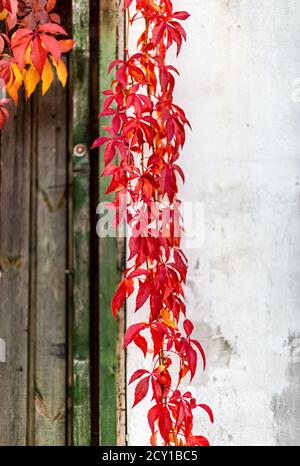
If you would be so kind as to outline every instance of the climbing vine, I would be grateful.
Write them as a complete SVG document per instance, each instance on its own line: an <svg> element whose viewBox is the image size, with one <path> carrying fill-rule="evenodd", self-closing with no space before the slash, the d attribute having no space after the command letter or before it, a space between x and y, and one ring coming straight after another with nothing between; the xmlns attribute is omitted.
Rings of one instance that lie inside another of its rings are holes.
<svg viewBox="0 0 300 466"><path fill-rule="evenodd" d="M25 96L27 100L35 90L39 82L42 81L42 94L46 93L53 82L55 70L60 83L65 86L67 78L67 70L61 55L71 50L74 44L73 40L66 38L67 34L61 23L60 15L56 11L56 0L0 0L0 86L5 88L10 97L17 105L19 90L23 86L25 90ZM9 113L6 107L10 100L5 97L0 100L0 129L6 120L9 120Z"/></svg>
<svg viewBox="0 0 300 466"><path fill-rule="evenodd" d="M111 125L103 127L108 135L97 138L93 147L105 146L104 154L105 168L102 175L112 177L106 193L116 193L112 205L116 210L115 222L117 226L125 218L130 230L128 266L112 300L112 313L116 317L126 299L136 291L135 312L147 305L148 313L147 320L131 325L125 333L124 347L134 344L141 350L144 356L153 358L153 370L139 369L131 376L129 383L135 383L134 406L141 402L151 390L153 405L148 413L148 422L152 433L151 444L209 446L209 441L205 437L193 434L193 413L198 408L204 409L213 423L213 415L209 406L197 402L191 393L180 389L181 381L186 377L194 378L199 355L205 370L205 354L201 345L193 336L194 325L186 316L186 308L184 300L184 285L187 273L187 259L181 247L181 239L183 227L179 212L178 185L179 177L184 181L184 174L178 163L179 156L185 143L186 127L190 125L185 113L174 101L173 94L177 69L166 62L168 50L174 45L179 55L186 34L180 22L190 17L186 11L173 11L172 0L123 0L128 20L128 35L133 24L138 21L144 25L134 53L130 54L127 42L124 60L116 60L111 63L108 71L116 70L110 89L104 91L105 100L101 116L111 116Z"/></svg>

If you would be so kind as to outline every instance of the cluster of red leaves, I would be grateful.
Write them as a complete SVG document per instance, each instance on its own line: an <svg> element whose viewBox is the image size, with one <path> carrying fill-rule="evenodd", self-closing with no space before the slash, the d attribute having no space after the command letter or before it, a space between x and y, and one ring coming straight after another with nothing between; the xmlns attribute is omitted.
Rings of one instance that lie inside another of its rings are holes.
<svg viewBox="0 0 300 466"><path fill-rule="evenodd" d="M154 366L152 372L142 369L135 372L130 379L130 383L136 382L134 405L144 399L150 388L155 405L148 412L148 422L152 432L151 444L156 445L159 441L166 445L209 445L207 438L193 434L193 411L197 408L204 409L213 423L213 414L208 406L197 402L190 392L181 393L179 387L183 378L189 375L191 381L195 375L199 354L205 369L205 354L199 342L192 337L193 324L187 319L183 288L187 272L187 258L180 247L182 227L179 213L178 184L179 176L184 182L184 175L177 161L185 142L185 130L189 123L184 112L173 100L176 69L166 63L167 50L174 44L178 54L186 35L179 21L187 19L190 15L182 10L174 12L171 0L125 0L124 4L129 20L128 28L137 20L144 20L145 28L138 40L136 53L130 55L127 48L125 59L112 62L108 71L115 69L115 78L110 89L104 92L105 98L102 116L111 116L111 126L103 128L108 133L95 141L94 147L104 146L105 169L102 175L113 177L107 191L115 193L115 201L111 204L116 210L115 225L119 224L125 216L132 233L129 242L129 264L112 300L112 311L115 317L127 298L137 289L135 312L147 304L149 311L149 320L129 326L125 336L124 347L134 343L145 355L152 354ZM177 377L171 376L171 367L178 367ZM123 213L118 209L122 199L126 199ZM134 15L129 17L134 1L135 5ZM148 341L143 334L148 331Z"/></svg>
<svg viewBox="0 0 300 466"><path fill-rule="evenodd" d="M42 93L45 94L53 82L55 69L61 84L65 86L67 78L67 70L61 55L71 50L74 44L73 40L64 38L68 35L60 23L60 16L54 10L56 6L56 0L0 0L0 19L1 23L0 42L0 84L6 88L8 94L17 105L19 88L23 85L25 89L25 95L28 99L42 80ZM8 101L0 102L0 129L8 116L8 113L4 106Z"/></svg>

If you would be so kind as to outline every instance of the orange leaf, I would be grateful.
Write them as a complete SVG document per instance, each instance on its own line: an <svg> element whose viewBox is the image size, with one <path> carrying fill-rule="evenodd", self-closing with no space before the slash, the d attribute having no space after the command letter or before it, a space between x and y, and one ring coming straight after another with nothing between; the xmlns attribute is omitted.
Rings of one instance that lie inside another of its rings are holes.
<svg viewBox="0 0 300 466"><path fill-rule="evenodd" d="M18 99L18 92L20 87L21 87L23 80L21 72L17 64L13 64L10 66L11 72L11 76L9 81L6 86L7 91L10 96L14 101L17 105Z"/></svg>
<svg viewBox="0 0 300 466"><path fill-rule="evenodd" d="M42 75L42 94L44 95L48 90L53 82L54 76L53 70L51 64L47 58L46 60Z"/></svg>
<svg viewBox="0 0 300 466"><path fill-rule="evenodd" d="M58 64L56 65L56 69L58 78L64 88L65 84L66 85L68 74L66 66L63 60L59 60Z"/></svg>
<svg viewBox="0 0 300 466"><path fill-rule="evenodd" d="M46 7L46 11L49 12L53 10L55 8L56 4L56 0L48 0L47 3Z"/></svg>
<svg viewBox="0 0 300 466"><path fill-rule="evenodd" d="M73 49L75 42L74 40L70 39L66 39L64 40L60 40L59 43L60 44L62 53L64 53L68 52Z"/></svg>
<svg viewBox="0 0 300 466"><path fill-rule="evenodd" d="M169 311L165 308L163 308L161 312L161 317L163 322L168 326L172 328L177 329L177 325L175 321L172 319L170 311Z"/></svg>
<svg viewBox="0 0 300 466"><path fill-rule="evenodd" d="M23 77L24 85L26 93L26 99L30 99L29 98L36 88L36 87L40 80L40 76L38 72L36 70L33 65L31 65L28 70L24 70L23 73Z"/></svg>
<svg viewBox="0 0 300 466"><path fill-rule="evenodd" d="M150 442L151 446L155 447L156 445L157 447L157 431L153 433L150 438Z"/></svg>
<svg viewBox="0 0 300 466"><path fill-rule="evenodd" d="M5 9L1 11L0 14L0 20L1 20L5 19L8 14L8 11Z"/></svg>

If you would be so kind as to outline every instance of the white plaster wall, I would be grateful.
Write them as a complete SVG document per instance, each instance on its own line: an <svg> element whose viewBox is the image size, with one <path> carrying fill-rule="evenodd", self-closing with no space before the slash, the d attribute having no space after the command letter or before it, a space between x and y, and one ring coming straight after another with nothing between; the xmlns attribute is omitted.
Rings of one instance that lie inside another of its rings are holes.
<svg viewBox="0 0 300 466"><path fill-rule="evenodd" d="M210 427L205 415L196 416L197 432L208 435L214 445L300 445L300 184L300 101L298 92L300 73L300 0L177 0L178 9L188 9L192 16L186 23L188 41L176 66L181 70L181 76L177 81L177 101L185 108L193 126L193 132L189 134L182 160L187 180L181 196L185 201L202 201L205 209L204 242L201 249L187 249L190 265L186 294L189 315L196 324L196 333L206 349L209 367L204 375L198 374L191 388L201 400L214 408L216 423ZM128 412L128 440L131 445L148 444L149 435L144 406L140 405ZM133 348L128 351L128 374L144 364L137 349ZM128 325L134 321L132 303L128 304ZM132 404L133 388L128 389L128 406Z"/></svg>

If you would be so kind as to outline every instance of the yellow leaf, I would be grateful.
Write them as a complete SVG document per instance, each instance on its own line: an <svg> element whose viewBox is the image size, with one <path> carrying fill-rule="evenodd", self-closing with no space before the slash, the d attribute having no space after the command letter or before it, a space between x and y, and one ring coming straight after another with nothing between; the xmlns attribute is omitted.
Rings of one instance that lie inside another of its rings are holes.
<svg viewBox="0 0 300 466"><path fill-rule="evenodd" d="M42 93L43 95L47 92L51 85L53 81L54 77L53 70L51 64L47 58L45 64L42 75Z"/></svg>
<svg viewBox="0 0 300 466"><path fill-rule="evenodd" d="M63 60L59 60L58 64L54 64L56 65L57 74L58 78L64 88L65 84L66 86L67 78L68 74L66 66Z"/></svg>
<svg viewBox="0 0 300 466"><path fill-rule="evenodd" d="M25 86L26 95L26 99L30 99L29 98L36 88L36 87L40 80L40 76L33 65L31 65L27 71L26 68L23 72L24 88Z"/></svg>

